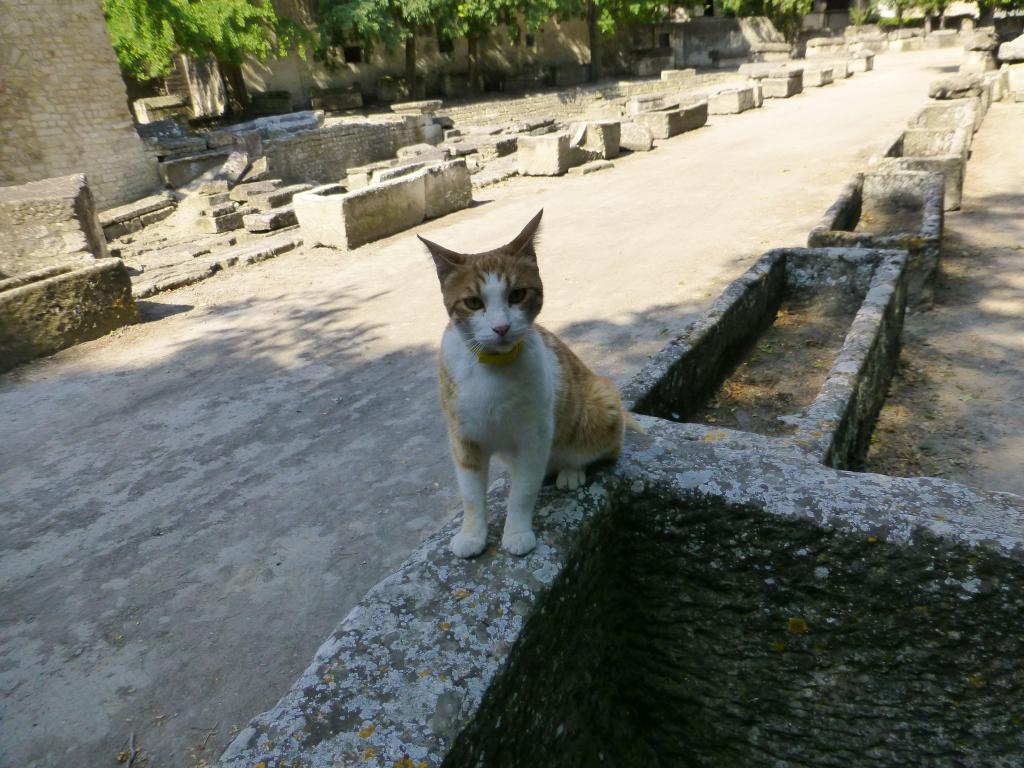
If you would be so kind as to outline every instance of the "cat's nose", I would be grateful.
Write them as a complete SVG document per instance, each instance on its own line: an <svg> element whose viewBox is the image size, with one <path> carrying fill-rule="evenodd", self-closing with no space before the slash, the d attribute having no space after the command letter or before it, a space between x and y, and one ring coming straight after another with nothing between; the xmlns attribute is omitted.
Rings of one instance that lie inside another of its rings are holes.
<svg viewBox="0 0 1024 768"><path fill-rule="evenodd" d="M503 337L506 335L510 327L510 324L502 324L504 325L492 326L492 329L498 336Z"/></svg>

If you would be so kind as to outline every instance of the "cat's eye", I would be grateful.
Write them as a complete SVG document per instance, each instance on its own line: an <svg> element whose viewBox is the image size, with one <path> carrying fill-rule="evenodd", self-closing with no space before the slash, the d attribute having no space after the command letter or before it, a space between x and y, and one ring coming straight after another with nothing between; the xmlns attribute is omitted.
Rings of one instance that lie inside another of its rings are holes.
<svg viewBox="0 0 1024 768"><path fill-rule="evenodd" d="M469 297L463 300L467 308L474 311L481 310L484 306L482 300L477 297Z"/></svg>
<svg viewBox="0 0 1024 768"><path fill-rule="evenodd" d="M508 300L510 304L516 304L522 302L526 296L526 289L518 288L511 291L508 296Z"/></svg>

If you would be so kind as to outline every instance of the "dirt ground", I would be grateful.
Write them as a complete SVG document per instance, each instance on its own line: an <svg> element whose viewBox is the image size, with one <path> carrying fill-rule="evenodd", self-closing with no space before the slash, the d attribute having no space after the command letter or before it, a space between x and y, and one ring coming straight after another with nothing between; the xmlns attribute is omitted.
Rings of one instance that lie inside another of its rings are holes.
<svg viewBox="0 0 1024 768"><path fill-rule="evenodd" d="M863 297L844 290L819 289L812 291L793 291L782 303L772 324L756 340L736 367L703 407L687 420L767 435L790 435L796 428L779 417L800 414L814 401L842 345Z"/></svg>
<svg viewBox="0 0 1024 768"><path fill-rule="evenodd" d="M304 248L143 302L148 321L0 376L0 521L0 766L112 765L132 733L151 766L187 766L216 756L237 728L278 700L347 610L458 508L437 394L435 351L445 320L433 269L415 233L456 249L485 249L510 239L539 208L546 210L539 253L546 298L541 321L565 337L592 366L622 382L767 248L800 245L853 172L925 101L929 80L956 69L959 49L878 56L875 71L737 116L714 117L705 128L668 140L655 152L624 157L610 170L583 177L513 180L480 193L474 207L351 252Z"/></svg>
<svg viewBox="0 0 1024 768"><path fill-rule="evenodd" d="M966 176L962 211L946 214L944 241L934 309L907 315L900 367L875 430L865 469L869 471L906 476L940 476L990 490L1024 493L1024 234L1024 104L999 103L992 106L975 140Z"/></svg>

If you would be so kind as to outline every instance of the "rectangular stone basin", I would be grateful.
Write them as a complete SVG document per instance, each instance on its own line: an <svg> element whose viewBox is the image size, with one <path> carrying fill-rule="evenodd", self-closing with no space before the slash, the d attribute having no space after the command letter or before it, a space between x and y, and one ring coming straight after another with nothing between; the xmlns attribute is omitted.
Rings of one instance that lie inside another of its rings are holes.
<svg viewBox="0 0 1024 768"><path fill-rule="evenodd" d="M593 766L693 768L807 766L827 768L1018 766L1023 752L1024 633L1018 628L1024 606L1023 499L1007 494L987 494L934 478L892 478L835 471L815 463L797 463L768 450L742 451L682 435L683 426L643 417L647 433L630 435L621 461L574 494L543 490L536 519L539 547L529 557L515 558L491 547L476 560L459 560L446 551L454 523L430 538L348 614L275 707L254 718L222 755L219 768L364 766L368 768L496 768ZM491 525L491 543L500 535L500 519Z"/></svg>
<svg viewBox="0 0 1024 768"><path fill-rule="evenodd" d="M903 252L859 249L781 249L768 252L728 287L707 312L661 350L622 390L628 409L677 422L691 422L778 438L835 467L857 466L862 459L898 355L905 302L903 276L906 257Z"/></svg>
<svg viewBox="0 0 1024 768"><path fill-rule="evenodd" d="M916 127L912 124L885 148L883 157L872 159L872 167L883 172L913 171L942 173L944 177L944 210L959 210L962 200L962 191L973 130L969 124L946 128ZM936 121L923 109L918 117L923 121Z"/></svg>
<svg viewBox="0 0 1024 768"><path fill-rule="evenodd" d="M931 306L934 293L934 282L939 258L944 218L945 181L942 174L934 172L881 170L856 175L850 180L817 226L811 230L808 240L809 247L859 247L904 250L908 252L908 301L916 305Z"/></svg>

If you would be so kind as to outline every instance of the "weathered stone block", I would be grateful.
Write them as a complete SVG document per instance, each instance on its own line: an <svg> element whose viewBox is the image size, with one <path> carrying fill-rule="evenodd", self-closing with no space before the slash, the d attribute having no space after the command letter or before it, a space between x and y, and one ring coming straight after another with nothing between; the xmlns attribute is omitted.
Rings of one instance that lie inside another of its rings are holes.
<svg viewBox="0 0 1024 768"><path fill-rule="evenodd" d="M922 108L912 117L908 124L912 128L954 130L958 128L963 128L973 132L980 126L979 115L979 105L976 98L941 101Z"/></svg>
<svg viewBox="0 0 1024 768"><path fill-rule="evenodd" d="M779 70L760 80L765 98L787 98L801 93L803 89L803 69L793 69Z"/></svg>
<svg viewBox="0 0 1024 768"><path fill-rule="evenodd" d="M590 121L586 123L583 145L587 148L596 152L605 160L617 157L620 149L621 135L620 121L616 120L603 120L599 121Z"/></svg>
<svg viewBox="0 0 1024 768"><path fill-rule="evenodd" d="M720 91L710 96L708 103L709 113L717 115L728 114L736 114L756 108L754 91L752 87L732 88Z"/></svg>
<svg viewBox="0 0 1024 768"><path fill-rule="evenodd" d="M195 221L195 228L199 231L208 234L215 234L240 229L243 225L243 212L239 210L233 210L220 213L217 215L197 217Z"/></svg>
<svg viewBox="0 0 1024 768"><path fill-rule="evenodd" d="M1019 63L1024 62L1024 33L1013 40L1000 45L998 49L997 58L1002 63Z"/></svg>
<svg viewBox="0 0 1024 768"><path fill-rule="evenodd" d="M867 72L873 70L874 62L874 53L868 50L862 50L854 53L849 61L850 72Z"/></svg>
<svg viewBox="0 0 1024 768"><path fill-rule="evenodd" d="M943 229L944 181L940 173L906 172L871 172L857 175L846 185L840 196L809 235L808 244L812 247L835 246L895 249L908 251L908 302L927 306L932 302Z"/></svg>
<svg viewBox="0 0 1024 768"><path fill-rule="evenodd" d="M834 80L839 80L851 77L853 73L850 68L850 64L848 59L838 59L830 62L830 66L832 67Z"/></svg>
<svg viewBox="0 0 1024 768"><path fill-rule="evenodd" d="M413 159L426 161L429 160L443 160L447 158L448 154L444 148L439 148L427 143L421 143L404 146L398 149L396 155L398 159L403 160Z"/></svg>
<svg viewBox="0 0 1024 768"><path fill-rule="evenodd" d="M520 138L518 145L518 169L521 176L559 176L565 174L568 169L570 160L570 141L567 132L540 136L525 136Z"/></svg>
<svg viewBox="0 0 1024 768"><path fill-rule="evenodd" d="M660 94L649 94L635 96L629 99L627 103L627 114L634 115L641 113L664 108L671 105L667 104L665 96Z"/></svg>
<svg viewBox="0 0 1024 768"><path fill-rule="evenodd" d="M428 167L423 170L424 181L425 217L429 219L443 216L453 212L467 208L472 204L472 181L465 160L460 158Z"/></svg>
<svg viewBox="0 0 1024 768"><path fill-rule="evenodd" d="M929 87L929 97L938 100L960 99L970 96L980 96L983 90L981 77L976 74L960 74L946 77L932 82Z"/></svg>
<svg viewBox="0 0 1024 768"><path fill-rule="evenodd" d="M1024 63L1019 64L1012 64L1007 69L1007 89L1017 102L1024 102Z"/></svg>
<svg viewBox="0 0 1024 768"><path fill-rule="evenodd" d="M432 115L442 108L442 100L427 100L403 102L399 102L392 104L390 108L393 113L404 115Z"/></svg>
<svg viewBox="0 0 1024 768"><path fill-rule="evenodd" d="M203 152L193 155L164 160L159 165L160 175L167 187L176 189L187 186L191 182L208 171L214 171L222 166L231 153L224 150Z"/></svg>
<svg viewBox="0 0 1024 768"><path fill-rule="evenodd" d="M106 241L86 178L82 173L0 188L0 279L48 267L75 264L88 259L108 256Z"/></svg>
<svg viewBox="0 0 1024 768"><path fill-rule="evenodd" d="M297 221L293 205L289 205L266 212L260 212L248 214L242 217L243 225L247 231L257 233L266 232L296 225Z"/></svg>
<svg viewBox="0 0 1024 768"><path fill-rule="evenodd" d="M70 266L54 267L26 273L19 277L0 281L0 371L7 370L19 364L104 335L112 330L138 320L137 309L133 298L130 278L124 264L118 259L105 258L77 268Z"/></svg>
<svg viewBox="0 0 1024 768"><path fill-rule="evenodd" d="M279 179L272 180L249 182L242 183L232 188L229 194L229 198L237 202L247 202L250 196L260 194L271 192L281 187L282 183Z"/></svg>
<svg viewBox="0 0 1024 768"><path fill-rule="evenodd" d="M994 52L990 50L968 50L964 52L964 58L958 71L962 74L977 73L983 73L997 70L998 66Z"/></svg>
<svg viewBox="0 0 1024 768"><path fill-rule="evenodd" d="M132 105L137 120L141 125L165 120L181 119L186 120L191 117L188 99L182 95L168 95L170 96L149 97L137 99Z"/></svg>
<svg viewBox="0 0 1024 768"><path fill-rule="evenodd" d="M649 129L642 125L632 122L622 122L620 125L620 149L625 149L629 151L649 151L653 149L653 136Z"/></svg>
<svg viewBox="0 0 1024 768"><path fill-rule="evenodd" d="M803 71L802 88L814 87L821 87L833 83L833 69L831 65L828 66L814 67L805 67Z"/></svg>
<svg viewBox="0 0 1024 768"><path fill-rule="evenodd" d="M934 30L924 38L924 49L938 49L956 47L958 40L958 34L956 30Z"/></svg>
<svg viewBox="0 0 1024 768"><path fill-rule="evenodd" d="M688 81L696 76L696 70L692 68L684 69L665 69L660 72L660 79L665 82L674 83L672 84Z"/></svg>
<svg viewBox="0 0 1024 768"><path fill-rule="evenodd" d="M297 193L307 191L313 187L309 184L294 184L261 192L250 193L247 198L247 202L259 211L266 211L286 205L290 202Z"/></svg>
<svg viewBox="0 0 1024 768"><path fill-rule="evenodd" d="M889 41L889 50L892 52L908 52L919 51L923 49L923 39L919 37L896 39Z"/></svg>
<svg viewBox="0 0 1024 768"><path fill-rule="evenodd" d="M294 196L294 208L305 242L310 245L324 245L337 248L350 249L404 230L421 223L425 217L425 172L419 171L410 175L346 193L344 188L336 184L320 186Z"/></svg>
<svg viewBox="0 0 1024 768"><path fill-rule="evenodd" d="M819 37L810 39L806 42L805 51L805 56L808 59L819 58L829 58L843 55L847 53L847 41L843 38L831 38Z"/></svg>

